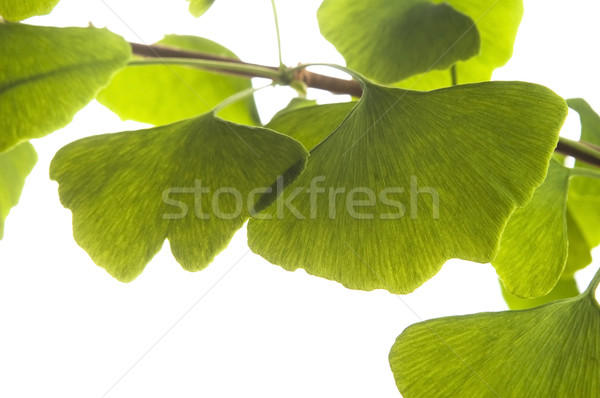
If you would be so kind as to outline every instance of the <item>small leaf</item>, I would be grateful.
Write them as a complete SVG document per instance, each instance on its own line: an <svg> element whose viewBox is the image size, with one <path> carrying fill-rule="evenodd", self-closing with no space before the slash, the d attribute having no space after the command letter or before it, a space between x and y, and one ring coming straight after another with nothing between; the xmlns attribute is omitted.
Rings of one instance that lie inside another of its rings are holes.
<svg viewBox="0 0 600 398"><path fill-rule="evenodd" d="M190 3L189 10L192 15L196 17L199 17L205 13L213 4L215 0L188 0Z"/></svg>
<svg viewBox="0 0 600 398"><path fill-rule="evenodd" d="M480 39L475 23L472 19L445 3L437 4L423 0L394 1L386 0L363 1L355 0L324 0L318 12L319 26L324 37L332 43L344 57L349 67L375 80L385 83L392 83L431 69L445 69L460 60L466 60L478 54L480 47Z"/></svg>
<svg viewBox="0 0 600 398"><path fill-rule="evenodd" d="M124 120L132 120L157 125L168 124L207 112L225 99L237 93L252 87L250 79L213 73L190 67L169 65L138 65L127 67L118 73L107 87L98 95L98 101L116 113ZM231 51L214 42L200 37L169 35L156 44L194 51L238 59ZM218 115L224 119L243 124L258 125L259 120L253 95L223 109Z"/></svg>
<svg viewBox="0 0 600 398"><path fill-rule="evenodd" d="M37 155L35 150L31 144L26 142L6 152L0 153L0 240L3 236L4 222L10 210L18 203L26 178L32 170L37 161Z"/></svg>
<svg viewBox="0 0 600 398"><path fill-rule="evenodd" d="M528 310L478 314L435 319L410 326L399 336L390 352L390 364L399 390L404 398L491 397L495 398L552 397L600 398L600 307L594 296L597 285L596 279L587 291L575 298L558 301Z"/></svg>
<svg viewBox="0 0 600 398"><path fill-rule="evenodd" d="M289 102L284 108L279 111L273 116L271 120L275 119L285 113L298 109L312 106L316 106L318 105L317 101L300 97L293 97Z"/></svg>
<svg viewBox="0 0 600 398"><path fill-rule="evenodd" d="M506 64L512 55L514 43L523 13L523 0L517 0L446 0L446 2L457 10L472 18L475 22L480 35L481 41L480 51L478 55L466 61L460 61L456 63L457 84L461 84L486 81L491 80L493 70ZM416 90L429 90L451 86L452 82L450 70L433 70L427 73L411 77L397 85L400 87ZM440 3L443 0L435 0Z"/></svg>
<svg viewBox="0 0 600 398"><path fill-rule="evenodd" d="M52 179L58 181L61 203L73 211L73 233L78 244L85 249L95 262L124 283L135 279L161 247L165 239L169 239L172 253L185 270L194 271L203 269L226 247L235 231L241 227L254 209L266 205L278 191L266 192L281 174L286 182L294 179L303 169L307 154L298 142L267 129L234 124L208 114L152 129L94 136L71 143L60 150L51 163L50 174Z"/></svg>
<svg viewBox="0 0 600 398"><path fill-rule="evenodd" d="M567 197L570 175L569 169L560 164L556 160L551 160L545 182L535 192L531 200L526 206L516 209L509 221L503 233L499 251L497 256L492 262L504 284L505 288L513 295L524 298L538 297L546 295L550 292L562 275L567 257L568 247L566 209Z"/></svg>
<svg viewBox="0 0 600 398"><path fill-rule="evenodd" d="M0 3L0 14L6 21L17 22L31 17L33 16L49 14L59 1L60 0L2 0Z"/></svg>
<svg viewBox="0 0 600 398"><path fill-rule="evenodd" d="M0 24L0 59L11 62L0 62L0 153L26 140L42 137L68 124L76 113L95 97L97 91L109 81L113 73L125 65L130 55L130 48L126 41L104 29L86 28L61 28L32 26L17 24Z"/></svg>
<svg viewBox="0 0 600 398"><path fill-rule="evenodd" d="M570 210L569 202L567 202L568 206L567 211L567 223L568 239L569 243L567 260L565 265L564 274L573 277L575 272L588 266L592 261L591 251L593 248L586 240L581 229L571 214L573 210Z"/></svg>
<svg viewBox="0 0 600 398"><path fill-rule="evenodd" d="M286 110L287 108L275 115L272 119L265 127L269 128L289 136L297 140L303 144L306 149L311 150L322 141L338 127L351 110L356 104L355 102L345 103L309 106L295 109Z"/></svg>
<svg viewBox="0 0 600 398"><path fill-rule="evenodd" d="M506 288L503 283L500 283L503 297L508 306L512 310L519 310L533 308L558 300L574 297L580 294L575 280L572 276L559 279L550 292L544 296L532 298L520 298L510 293Z"/></svg>
<svg viewBox="0 0 600 398"><path fill-rule="evenodd" d="M501 234L508 219L516 207L525 205L543 180L566 113L565 101L546 88L528 83L495 82L461 86L425 93L383 87L365 83L363 96L340 125L312 150L306 170L275 203L249 222L248 239L251 250L288 270L302 268L311 274L338 281L349 288L367 290L382 288L395 293L409 293L436 274L447 259L456 258L488 263L495 257ZM302 109L295 112L315 112L303 123L318 126L325 117L315 107Z"/></svg>

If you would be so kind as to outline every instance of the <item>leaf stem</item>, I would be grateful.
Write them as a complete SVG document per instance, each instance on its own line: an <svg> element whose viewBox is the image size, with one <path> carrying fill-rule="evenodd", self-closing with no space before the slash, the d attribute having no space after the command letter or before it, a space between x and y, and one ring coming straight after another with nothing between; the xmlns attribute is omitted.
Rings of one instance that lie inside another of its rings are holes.
<svg viewBox="0 0 600 398"><path fill-rule="evenodd" d="M565 155L574 157L576 159L595 166L600 167L600 151L597 150L583 141L576 141L561 137L560 137L555 151Z"/></svg>
<svg viewBox="0 0 600 398"><path fill-rule="evenodd" d="M265 88L273 86L273 84L267 84L269 85L262 86L257 88L251 87L228 97L221 102L212 109L213 114L217 114L221 110L226 107L255 93L256 92Z"/></svg>
<svg viewBox="0 0 600 398"><path fill-rule="evenodd" d="M457 81L457 73L456 64L453 64L450 69L451 78L452 86L456 86L458 84Z"/></svg>
<svg viewBox="0 0 600 398"><path fill-rule="evenodd" d="M276 33L278 50L278 58L280 66L280 68L284 69L284 66L282 58L282 53L281 40L279 23L275 0L271 0L272 9L273 13Z"/></svg>
<svg viewBox="0 0 600 398"><path fill-rule="evenodd" d="M257 65L244 63L228 62L217 60L196 59L182 58L158 58L154 59L136 59L129 62L129 66L158 65L177 65L197 67L203 69L214 71L230 72L236 74L242 74L246 76L259 77L271 79L275 81L279 81L281 77L281 73L278 69Z"/></svg>
<svg viewBox="0 0 600 398"><path fill-rule="evenodd" d="M595 298L595 293L598 288L600 285L600 269L599 269L593 278L584 294L590 295Z"/></svg>
<svg viewBox="0 0 600 398"><path fill-rule="evenodd" d="M600 179L600 170L586 168L580 167L573 167L570 171L571 175L574 176L579 176Z"/></svg>

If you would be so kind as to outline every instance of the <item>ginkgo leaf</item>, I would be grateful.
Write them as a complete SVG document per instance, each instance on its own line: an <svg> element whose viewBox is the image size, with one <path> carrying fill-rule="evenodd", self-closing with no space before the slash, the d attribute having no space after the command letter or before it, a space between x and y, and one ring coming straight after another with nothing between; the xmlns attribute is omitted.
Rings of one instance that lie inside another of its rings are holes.
<svg viewBox="0 0 600 398"><path fill-rule="evenodd" d="M503 233L498 254L492 263L508 291L513 295L524 298L539 297L548 294L553 288L562 275L567 257L568 247L566 211L566 207L570 175L570 170L553 159L550 163L546 180L535 192L531 200L526 206L516 209L509 221Z"/></svg>
<svg viewBox="0 0 600 398"><path fill-rule="evenodd" d="M524 298L518 297L510 293L506 288L503 283L500 283L503 297L510 310L519 310L533 308L558 300L574 297L580 294L577 284L573 276L568 277L564 276L558 280L550 292L543 296L531 298Z"/></svg>
<svg viewBox="0 0 600 398"><path fill-rule="evenodd" d="M312 150L306 170L275 203L249 222L248 239L251 250L288 270L305 269L308 273L337 281L350 288L368 290L383 288L395 293L409 293L436 274L447 259L456 258L488 263L495 257L502 231L514 209L527 203L536 187L542 183L566 113L565 101L551 91L538 85L516 82L496 82L460 86L424 93L383 87L364 82L364 95L336 130ZM321 122L316 110L313 119L303 121L307 126ZM296 112L309 112L310 107Z"/></svg>
<svg viewBox="0 0 600 398"><path fill-rule="evenodd" d="M277 112L271 119L272 120L288 112L298 109L313 106L317 106L318 104L316 100L308 99L300 97L293 97L285 107Z"/></svg>
<svg viewBox="0 0 600 398"><path fill-rule="evenodd" d="M252 87L250 79L210 72L191 67L170 65L135 65L125 68L116 75L111 82L98 96L98 101L116 113L124 120L132 120L157 125L168 124L207 112L228 97ZM212 41L200 37L169 35L156 44L238 59L231 51ZM242 124L259 125L259 119L253 96L250 96L225 108L219 113L219 117Z"/></svg>
<svg viewBox="0 0 600 398"><path fill-rule="evenodd" d="M4 222L10 210L18 203L26 178L32 170L37 161L37 153L31 144L27 142L19 145L6 152L0 153L0 240L3 236L4 226Z"/></svg>
<svg viewBox="0 0 600 398"><path fill-rule="evenodd" d="M165 239L169 239L172 253L185 270L196 271L205 268L219 252L225 248L236 230L240 228L254 210L264 206L278 193L276 189L270 189L280 175L287 181L293 180L303 169L307 153L295 140L267 129L234 124L215 117L210 113L194 118L147 130L92 136L67 145L57 153L51 164L50 177L58 182L61 202L73 212L73 233L78 244L85 249L94 261L124 283L135 279L161 247Z"/></svg>
<svg viewBox="0 0 600 398"><path fill-rule="evenodd" d="M328 136L344 119L356 104L356 102L343 103L311 106L281 111L273 117L266 127L290 136L302 143L306 149L311 150Z"/></svg>
<svg viewBox="0 0 600 398"><path fill-rule="evenodd" d="M583 232L573 217L571 209L573 204L569 205L567 201L567 223L568 239L569 243L567 260L565 266L564 273L572 278L575 272L588 266L592 261L591 251L593 248L583 235Z"/></svg>
<svg viewBox="0 0 600 398"><path fill-rule="evenodd" d="M38 15L44 15L50 13L59 1L60 0L2 0L0 3L0 14L5 20L14 22L19 21Z"/></svg>
<svg viewBox="0 0 600 398"><path fill-rule="evenodd" d="M189 10L192 15L196 17L199 17L205 13L213 4L215 0L188 0L190 3Z"/></svg>
<svg viewBox="0 0 600 398"><path fill-rule="evenodd" d="M600 307L594 296L599 281L596 277L587 291L578 297L558 301L528 310L477 314L436 319L409 326L397 339L391 350L389 359L396 383L403 397L408 398L486 397L495 398L551 397L600 398Z"/></svg>
<svg viewBox="0 0 600 398"><path fill-rule="evenodd" d="M354 0L325 0L318 11L319 26L324 37L332 43L344 57L349 67L377 81L388 83L396 82L416 74L425 72L431 69L445 69L460 60L466 60L478 54L480 49L480 40L478 31L473 20L446 3L435 4L426 0L407 0L403 1L377 0L366 1Z"/></svg>
<svg viewBox="0 0 600 398"><path fill-rule="evenodd" d="M0 153L26 140L42 137L68 124L76 113L95 97L97 91L109 81L114 72L123 67L130 57L130 47L124 39L104 29L88 28L65 28L45 27L0 23L0 59L11 61L0 63Z"/></svg>
<svg viewBox="0 0 600 398"><path fill-rule="evenodd" d="M480 53L467 61L460 61L455 64L456 79L459 84L487 81L491 79L493 70L506 64L512 56L513 47L523 13L523 0L445 0L449 5L472 18L475 22L481 39ZM398 84L399 87L417 90L430 90L453 85L451 70L445 70L433 70L427 73L411 77ZM436 4L444 0L435 0Z"/></svg>

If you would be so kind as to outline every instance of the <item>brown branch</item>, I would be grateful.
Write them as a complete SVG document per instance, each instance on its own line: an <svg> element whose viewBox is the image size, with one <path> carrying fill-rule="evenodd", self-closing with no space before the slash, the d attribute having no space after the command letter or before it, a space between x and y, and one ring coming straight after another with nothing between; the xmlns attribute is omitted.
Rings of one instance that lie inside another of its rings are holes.
<svg viewBox="0 0 600 398"><path fill-rule="evenodd" d="M156 45L146 45L135 43L130 43L133 53L139 56L154 58L179 58L196 59L235 63L244 65L269 69L279 71L278 67L260 65L244 62L238 59L210 54L179 49ZM323 75L307 71L303 69L297 71L294 75L294 79L301 81L308 87L329 91L336 94L348 94L359 98L362 94L362 89L359 83L354 80L346 80ZM206 68L207 69L224 73L247 77L266 77L257 73L255 74L239 71L224 71Z"/></svg>
<svg viewBox="0 0 600 398"><path fill-rule="evenodd" d="M576 142L571 142L570 140L560 139L555 150L555 151L564 155L571 156L578 160L600 168L600 152L591 144L582 141ZM581 147L582 144L584 148Z"/></svg>

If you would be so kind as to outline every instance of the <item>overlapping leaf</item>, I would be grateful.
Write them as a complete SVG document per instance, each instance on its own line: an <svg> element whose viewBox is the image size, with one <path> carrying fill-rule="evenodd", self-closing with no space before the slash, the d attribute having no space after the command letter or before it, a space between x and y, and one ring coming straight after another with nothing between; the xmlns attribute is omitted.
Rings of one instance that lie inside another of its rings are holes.
<svg viewBox="0 0 600 398"><path fill-rule="evenodd" d="M566 276L558 280L550 292L543 296L532 298L524 298L518 297L510 293L506 288L503 283L500 283L503 298L511 310L518 310L534 308L554 301L574 297L580 294L577 284L573 276L568 277Z"/></svg>
<svg viewBox="0 0 600 398"><path fill-rule="evenodd" d="M33 147L30 143L24 143L6 152L0 153L0 240L3 236L4 226L4 222L10 210L18 203L26 178L29 174L37 161L37 155Z"/></svg>
<svg viewBox="0 0 600 398"><path fill-rule="evenodd" d="M331 42L345 58L349 67L375 80L386 83L396 82L416 74L426 72L432 69L445 69L460 60L466 60L478 54L480 49L480 37L472 19L446 3L436 3L424 0L377 0L368 2L356 0L325 0L318 11L319 24L323 36Z"/></svg>
<svg viewBox="0 0 600 398"><path fill-rule="evenodd" d="M124 66L130 55L130 47L122 38L104 29L86 28L65 28L43 27L14 24L0 24L0 59L11 62L0 62L0 153L26 140L42 137L68 124L76 113L96 96L97 91L107 83L115 71Z"/></svg>
<svg viewBox="0 0 600 398"><path fill-rule="evenodd" d="M207 112L226 98L241 91L251 88L250 79L219 74L190 67L166 65L136 65L125 68L115 76L110 85L99 94L98 100L125 120L129 119L156 125L166 124L198 115ZM156 44L238 59L233 53L215 42L200 37L169 35ZM250 96L223 109L218 115L224 119L244 124L257 125L259 120L254 99Z"/></svg>
<svg viewBox="0 0 600 398"><path fill-rule="evenodd" d="M205 13L213 4L215 0L188 0L190 3L189 10L192 15L196 17L199 17Z"/></svg>
<svg viewBox="0 0 600 398"><path fill-rule="evenodd" d="M481 46L479 54L466 61L460 61L455 64L457 81L458 84L487 81L491 79L494 69L505 65L512 56L514 42L523 13L523 0L446 0L446 2L457 10L467 15L475 21L481 40ZM452 79L450 70L433 70L428 73L414 76L400 83L400 87L418 90L431 90L452 85ZM444 0L435 0L434 3L440 3Z"/></svg>
<svg viewBox="0 0 600 398"><path fill-rule="evenodd" d="M354 106L355 102L346 103L319 105L290 109L287 108L275 115L266 127L290 136L302 143L306 149L311 150L322 141L338 127Z"/></svg>
<svg viewBox="0 0 600 398"><path fill-rule="evenodd" d="M519 297L527 298L544 296L550 292L562 275L567 257L568 247L566 209L570 170L555 160L551 160L546 179L542 185L536 190L530 202L525 206L517 209L511 217L503 233L499 251L497 256L492 262L504 284L509 292Z"/></svg>
<svg viewBox="0 0 600 398"><path fill-rule="evenodd" d="M478 314L437 319L416 324L409 327L399 336L390 353L390 363L398 387L404 398L491 397L515 398L532 397L577 397L600 398L600 307L594 296L599 281L595 279L587 292L575 298L558 301L529 310Z"/></svg>
<svg viewBox="0 0 600 398"><path fill-rule="evenodd" d="M367 290L383 288L396 293L408 293L437 273L446 260L454 257L486 263L494 258L503 228L514 209L527 203L536 187L542 182L566 112L565 101L546 88L526 83L498 82L459 86L427 93L413 92L365 84L364 95L336 130L312 150L305 173L292 184L280 199L249 223L249 244L253 251L288 270L302 268L311 274L338 281L350 288ZM309 125L320 123L318 109L305 108L296 112L314 112L313 119L304 118L303 123Z"/></svg>
<svg viewBox="0 0 600 398"><path fill-rule="evenodd" d="M165 238L169 239L173 255L186 270L197 271L207 266L218 252L225 248L235 231L241 227L252 211L266 205L278 191L266 192L281 174L286 182L293 180L303 169L307 154L300 144L290 138L267 129L234 124L215 117L211 113L169 125L140 131L93 136L72 143L58 151L50 167L51 178L59 182L59 193L63 205L72 210L74 238L85 249L95 262L119 280L127 282L135 279L163 244Z"/></svg>
<svg viewBox="0 0 600 398"><path fill-rule="evenodd" d="M60 0L2 0L0 3L0 16L4 18L5 20L14 22L19 21L38 15L44 15L50 13L59 1Z"/></svg>

